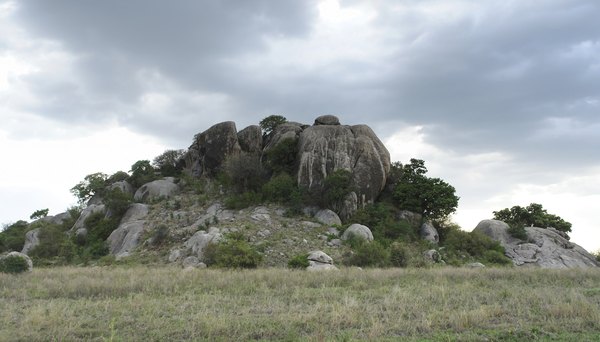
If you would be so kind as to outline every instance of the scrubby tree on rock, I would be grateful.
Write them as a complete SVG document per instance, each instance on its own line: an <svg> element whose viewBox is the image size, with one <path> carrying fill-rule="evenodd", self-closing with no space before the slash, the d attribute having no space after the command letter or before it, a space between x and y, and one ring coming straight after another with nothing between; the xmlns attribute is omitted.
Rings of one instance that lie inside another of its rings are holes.
<svg viewBox="0 0 600 342"><path fill-rule="evenodd" d="M543 228L549 228L551 227L563 232L571 232L572 223L568 222L556 215L548 213L541 204L531 203L528 207L514 206L511 208L507 208L497 211L493 211L494 219L506 222L510 225L533 226Z"/></svg>

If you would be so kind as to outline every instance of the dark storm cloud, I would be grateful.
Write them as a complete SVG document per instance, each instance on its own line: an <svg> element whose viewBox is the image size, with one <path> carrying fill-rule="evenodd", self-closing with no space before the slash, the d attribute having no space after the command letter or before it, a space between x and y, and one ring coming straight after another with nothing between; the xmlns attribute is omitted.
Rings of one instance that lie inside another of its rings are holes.
<svg viewBox="0 0 600 342"><path fill-rule="evenodd" d="M287 62L297 50L284 53L274 62L267 57L272 42L292 41L301 44L314 38L317 10L314 2L288 1L180 1L175 4L161 1L60 1L24 0L18 2L18 20L32 35L57 41L77 59L73 66L77 80L64 80L47 70L28 81L39 100L35 112L62 120L96 120L113 117L132 128L156 135L187 142L192 134L220 120L236 120L240 126L256 122L266 115L281 113L294 120L310 123L315 115L326 113L339 114L345 123L366 122L391 134L396 122L425 126L431 143L466 153L497 150L521 155L522 160L550 165L557 156L583 163L599 163L593 151L600 149L600 135L569 128L600 125L600 4L586 1L520 2L490 1L481 2L411 1L377 2L376 16L371 23L382 54L374 50L370 60L342 55L310 67ZM140 96L149 92L172 94L170 105L162 112L144 113L140 108ZM345 1L341 5L364 6L365 2ZM450 4L460 7L457 14L449 12ZM153 83L146 75L153 73L160 75ZM316 48L335 49L325 43ZM197 94L202 100L191 100Z"/></svg>

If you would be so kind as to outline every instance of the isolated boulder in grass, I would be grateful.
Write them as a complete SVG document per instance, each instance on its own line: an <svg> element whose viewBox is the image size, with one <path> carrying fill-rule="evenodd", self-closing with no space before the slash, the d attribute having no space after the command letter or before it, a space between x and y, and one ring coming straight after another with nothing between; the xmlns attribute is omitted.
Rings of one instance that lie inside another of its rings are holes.
<svg viewBox="0 0 600 342"><path fill-rule="evenodd" d="M333 260L330 256L323 252L319 250L310 252L307 258L310 265L306 269L309 271L334 270L337 270L337 267L333 265Z"/></svg>
<svg viewBox="0 0 600 342"><path fill-rule="evenodd" d="M353 237L360 239L362 239L368 241L373 241L373 236L371 230L366 226L359 224L353 224L347 228L344 232L342 236L342 240L347 240Z"/></svg>
<svg viewBox="0 0 600 342"><path fill-rule="evenodd" d="M13 274L32 271L33 267L33 264L30 258L25 254L18 252L11 252L5 255L0 256L0 273L13 273Z"/></svg>

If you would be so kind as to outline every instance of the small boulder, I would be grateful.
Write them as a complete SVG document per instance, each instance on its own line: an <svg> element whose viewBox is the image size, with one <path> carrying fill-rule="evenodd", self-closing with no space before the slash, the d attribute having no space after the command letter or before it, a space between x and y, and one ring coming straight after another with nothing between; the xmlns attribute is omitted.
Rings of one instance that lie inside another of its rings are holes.
<svg viewBox="0 0 600 342"><path fill-rule="evenodd" d="M487 267L483 264L478 262L473 262L475 263L470 263L466 265L466 267L473 268L483 268Z"/></svg>
<svg viewBox="0 0 600 342"><path fill-rule="evenodd" d="M339 118L333 115L322 115L324 116L320 116L315 119L314 125L340 125L340 123Z"/></svg>
<svg viewBox="0 0 600 342"><path fill-rule="evenodd" d="M434 249L432 249L424 252L423 253L423 257L424 257L426 261L433 263L438 263L442 261L442 259L438 251Z"/></svg>
<svg viewBox="0 0 600 342"><path fill-rule="evenodd" d="M438 233L436 229L431 222L426 222L421 225L420 232L420 234L421 238L427 241L429 241L436 244L439 243L439 237Z"/></svg>
<svg viewBox="0 0 600 342"><path fill-rule="evenodd" d="M353 236L357 238L363 239L367 241L373 241L373 236L371 230L366 226L359 224L353 224L347 228L342 235L341 239L346 240L352 237Z"/></svg>
<svg viewBox="0 0 600 342"><path fill-rule="evenodd" d="M203 252L204 250L209 243L217 243L222 239L222 235L217 228L212 228L208 233L204 231L198 231L184 243L185 247L201 260L204 258Z"/></svg>
<svg viewBox="0 0 600 342"><path fill-rule="evenodd" d="M314 216L314 218L319 222L325 225L341 225L341 221L339 217L336 213L329 209L325 209L318 211Z"/></svg>
<svg viewBox="0 0 600 342"><path fill-rule="evenodd" d="M178 185L174 183L174 178L170 177L165 178L160 180L156 180L145 184L140 187L136 192L133 199L137 202L143 202L147 203L153 200L161 198L167 198L171 197L176 193L178 189Z"/></svg>
<svg viewBox="0 0 600 342"><path fill-rule="evenodd" d="M196 268L200 263L199 259L195 256L189 256L183 260L182 265L185 268L191 267Z"/></svg>
<svg viewBox="0 0 600 342"><path fill-rule="evenodd" d="M306 269L309 271L337 270L337 267L333 265L333 259L325 253L319 250L310 252L307 258L309 262L309 266Z"/></svg>

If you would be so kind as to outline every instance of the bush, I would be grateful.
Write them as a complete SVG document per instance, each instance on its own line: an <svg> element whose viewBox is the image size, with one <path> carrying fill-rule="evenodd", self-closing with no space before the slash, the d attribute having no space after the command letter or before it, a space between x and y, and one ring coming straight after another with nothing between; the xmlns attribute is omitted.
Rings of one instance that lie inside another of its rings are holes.
<svg viewBox="0 0 600 342"><path fill-rule="evenodd" d="M510 225L515 224L521 224L525 226L532 225L536 227L546 228L551 227L564 232L571 232L571 224L560 217L556 215L548 213L541 204L533 203L526 207L514 206L511 208L506 208L499 211L493 211L494 219L503 221Z"/></svg>
<svg viewBox="0 0 600 342"><path fill-rule="evenodd" d="M157 246L162 245L168 239L169 235L169 229L166 225L162 224L157 227L154 231L151 237L151 241L152 245Z"/></svg>
<svg viewBox="0 0 600 342"><path fill-rule="evenodd" d="M266 117L259 122L259 124L263 131L263 136L266 136L272 133L277 127L278 126L288 121L287 120L286 118L280 115L271 115L267 117Z"/></svg>
<svg viewBox="0 0 600 342"><path fill-rule="evenodd" d="M84 177L84 180L75 185L75 186L69 190L77 197L80 204L84 204L95 195L103 196L104 195L107 184L108 175L100 172L96 173L90 174Z"/></svg>
<svg viewBox="0 0 600 342"><path fill-rule="evenodd" d="M524 226L520 223L511 223L510 225L509 223L509 228L507 231L511 236L517 238L521 240L526 241L528 240L528 236Z"/></svg>
<svg viewBox="0 0 600 342"><path fill-rule="evenodd" d="M47 216L49 212L49 209L45 208L47 209L43 209L37 210L33 213L30 215L30 219L38 219L43 218Z"/></svg>
<svg viewBox="0 0 600 342"><path fill-rule="evenodd" d="M390 264L395 267L404 267L408 266L410 258L410 252L408 248L403 244L399 242L393 242L390 247Z"/></svg>
<svg viewBox="0 0 600 342"><path fill-rule="evenodd" d="M223 180L226 185L238 193L251 192L256 192L260 191L266 179L266 173L260 162L260 157L257 155L246 153L240 153L240 154L229 157L224 166L224 178Z"/></svg>
<svg viewBox="0 0 600 342"><path fill-rule="evenodd" d="M309 254L301 254L293 257L288 261L288 266L289 268L298 269L305 269L309 266L308 255Z"/></svg>
<svg viewBox="0 0 600 342"><path fill-rule="evenodd" d="M14 251L21 251L24 245L26 232L29 230L29 224L25 221L20 220L16 222L5 227L3 231L0 232L0 253Z"/></svg>
<svg viewBox="0 0 600 342"><path fill-rule="evenodd" d="M16 255L10 255L12 256L7 256L0 259L0 273L9 273L16 274L28 271L29 267L28 263L26 259L20 256Z"/></svg>
<svg viewBox="0 0 600 342"><path fill-rule="evenodd" d="M388 203L380 202L381 203L370 204L359 210L352 216L352 221L368 226L371 230L375 239L383 243L389 243L395 240L400 239L407 241L414 241L418 240L418 227L414 227L408 222L404 220L400 220L396 219L398 210Z"/></svg>
<svg viewBox="0 0 600 342"><path fill-rule="evenodd" d="M133 164L130 171L132 175L127 179L134 188L138 188L147 183L152 181L156 179L155 171L151 164L149 160L140 160Z"/></svg>
<svg viewBox="0 0 600 342"><path fill-rule="evenodd" d="M274 177L262 187L262 191L265 200L284 204L290 202L296 194L299 195L299 190L294 179L287 173L283 172Z"/></svg>
<svg viewBox="0 0 600 342"><path fill-rule="evenodd" d="M178 163L181 157L185 154L185 150L179 149L181 150L167 150L160 155L154 158L153 163L154 167L160 172L162 176L166 177L170 176L175 178L181 174L182 168Z"/></svg>
<svg viewBox="0 0 600 342"><path fill-rule="evenodd" d="M123 216L128 209L133 200L132 195L122 192L120 189L116 188L106 194L104 201L109 212L111 216L115 216L119 217Z"/></svg>
<svg viewBox="0 0 600 342"><path fill-rule="evenodd" d="M226 198L224 202L225 207L229 209L233 209L237 210L246 208L250 206L255 205L262 203L262 197L259 193L251 192L246 192L239 194L233 194Z"/></svg>
<svg viewBox="0 0 600 342"><path fill-rule="evenodd" d="M470 260L469 259L503 265L512 262L504 254L505 250L498 242L491 239L482 233L476 232L466 232L459 230L450 230L447 234L444 244L446 248L444 259L452 265L459 265Z"/></svg>
<svg viewBox="0 0 600 342"><path fill-rule="evenodd" d="M122 181L126 181L129 177L129 174L123 171L117 171L117 172L110 176L107 181L106 183L109 185L114 183Z"/></svg>
<svg viewBox="0 0 600 342"><path fill-rule="evenodd" d="M287 138L280 141L266 152L266 168L273 174L278 174L284 172L289 174L293 174L295 169L295 164L298 152L298 139L294 138Z"/></svg>
<svg viewBox="0 0 600 342"><path fill-rule="evenodd" d="M253 247L246 242L244 237L240 234L230 234L225 240L217 244L214 251L208 251L208 257L205 249L205 260L211 263L214 259L213 264L219 267L230 268L256 268L262 261L262 255L256 251ZM208 260L212 258L213 260Z"/></svg>
<svg viewBox="0 0 600 342"><path fill-rule="evenodd" d="M385 249L385 247L377 241L368 242L361 239L350 239L349 242L352 247L353 251L344 258L344 263L349 266L370 267L384 267L389 265L390 255L389 251Z"/></svg>

